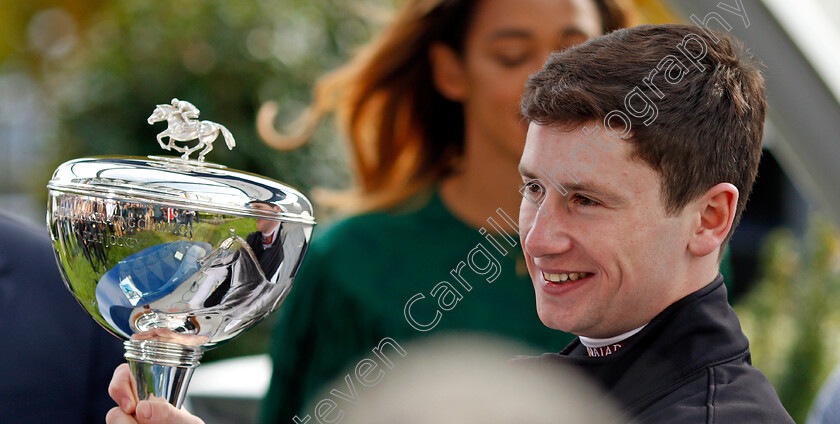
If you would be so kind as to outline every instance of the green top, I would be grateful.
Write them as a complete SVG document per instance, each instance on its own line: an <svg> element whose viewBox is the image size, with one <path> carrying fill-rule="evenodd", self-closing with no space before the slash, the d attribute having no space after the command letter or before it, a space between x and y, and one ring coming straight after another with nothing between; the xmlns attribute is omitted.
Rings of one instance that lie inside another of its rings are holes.
<svg viewBox="0 0 840 424"><path fill-rule="evenodd" d="M321 398L332 399L341 408L349 405L348 401L329 394L330 387L322 387L338 378L334 388L349 395L343 376L348 372L360 400L364 401L366 386L352 370L363 357L379 362L379 367L368 374L368 383L383 371L387 379L388 363L372 351L388 336L402 348L410 339L446 331L473 331L510 338L533 348L528 354L559 351L573 339L572 335L544 327L536 314L534 292L516 234L508 238L517 245L513 247L501 236L495 234L496 247L484 236L495 232L488 223L486 232L472 228L452 215L436 193L426 193L416 197L396 210L354 216L318 229L289 296L282 305L271 351L274 369L270 388L263 405L263 422L290 424L294 415L312 417L310 423L317 422L313 408ZM494 220L504 232L514 232L501 215L493 215ZM400 355L393 347L385 346L378 351L392 359ZM417 324L410 325L404 309L411 298L410 318ZM457 269L464 282L460 284L449 272ZM506 214L515 224L518 211ZM336 408L328 417L335 419L338 412Z"/></svg>

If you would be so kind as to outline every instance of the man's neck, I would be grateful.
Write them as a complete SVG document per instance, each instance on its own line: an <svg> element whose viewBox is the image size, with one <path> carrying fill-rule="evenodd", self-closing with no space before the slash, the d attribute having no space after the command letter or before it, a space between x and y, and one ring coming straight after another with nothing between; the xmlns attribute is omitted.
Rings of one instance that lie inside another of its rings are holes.
<svg viewBox="0 0 840 424"><path fill-rule="evenodd" d="M643 329L648 324L646 324L637 328L610 338L591 338L583 336L579 337L581 343L586 349L589 356L594 357L599 357L608 356L616 352L629 342L632 337Z"/></svg>
<svg viewBox="0 0 840 424"><path fill-rule="evenodd" d="M693 277L691 272L676 272L672 280L673 284L669 287L668 294L662 297L661 303L657 305L649 304L644 305L645 310L635 309L633 314L614 317L608 322L616 325L607 327L591 328L578 332L573 332L583 340L611 340L644 327L648 323L668 307L689 295L701 289L714 281L719 273L718 266L715 262L714 268L694 268L697 276ZM689 267L685 269L691 270L693 268Z"/></svg>
<svg viewBox="0 0 840 424"><path fill-rule="evenodd" d="M581 343L585 346L591 348L597 348L619 343L633 336L643 329L648 324L646 324L637 328L613 337L605 338L592 338L583 336L579 336Z"/></svg>
<svg viewBox="0 0 840 424"><path fill-rule="evenodd" d="M716 279L720 271L720 263L717 259L719 255L717 249L716 251L702 258L697 258L689 264L686 274L686 282L682 291L682 295L675 301L692 293L704 287Z"/></svg>
<svg viewBox="0 0 840 424"><path fill-rule="evenodd" d="M280 225L276 225L272 230L267 233L261 233L262 235L262 242L264 246L270 246L276 239Z"/></svg>

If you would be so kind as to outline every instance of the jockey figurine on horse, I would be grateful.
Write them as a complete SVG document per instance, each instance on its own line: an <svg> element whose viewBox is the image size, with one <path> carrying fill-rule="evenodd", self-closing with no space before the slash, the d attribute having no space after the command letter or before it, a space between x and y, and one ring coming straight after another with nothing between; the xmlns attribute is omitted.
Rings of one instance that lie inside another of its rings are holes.
<svg viewBox="0 0 840 424"><path fill-rule="evenodd" d="M229 149L235 147L235 141L231 133L222 125L209 121L198 121L199 111L194 105L189 102L174 98L170 104L157 105L153 113L147 120L149 124L160 121L167 121L169 127L157 135L157 139L162 148L182 152L182 160L189 160L189 155L196 150L203 149L199 154L198 161L203 162L204 156L212 150L214 141L221 132ZM178 141L188 141L198 139L198 143L193 147L179 146L174 143ZM168 143L163 142L163 137L169 137Z"/></svg>
<svg viewBox="0 0 840 424"><path fill-rule="evenodd" d="M197 119L200 113L198 109L191 102L179 100L175 97L171 102L173 106L177 108L182 117L185 122L191 125L194 125L198 123Z"/></svg>

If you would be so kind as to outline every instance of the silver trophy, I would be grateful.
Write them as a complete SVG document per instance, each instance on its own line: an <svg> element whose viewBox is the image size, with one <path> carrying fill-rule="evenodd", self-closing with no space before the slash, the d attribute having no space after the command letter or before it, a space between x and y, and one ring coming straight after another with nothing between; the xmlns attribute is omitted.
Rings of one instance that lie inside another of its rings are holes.
<svg viewBox="0 0 840 424"><path fill-rule="evenodd" d="M309 200L298 191L280 182L203 161L220 132L231 149L235 143L230 131L216 123L197 120L200 111L188 102L173 99L171 104L158 105L148 122L168 121L168 128L156 137L162 148L183 153L182 157L98 157L73 160L58 166L49 183L47 222L64 283L86 311L109 332L125 340L126 357L137 385L140 400L157 397L181 407L190 378L204 351L231 340L275 310L288 294L310 239L315 222ZM174 143L198 139L198 143L191 147ZM198 160L191 160L188 155L200 149Z"/></svg>

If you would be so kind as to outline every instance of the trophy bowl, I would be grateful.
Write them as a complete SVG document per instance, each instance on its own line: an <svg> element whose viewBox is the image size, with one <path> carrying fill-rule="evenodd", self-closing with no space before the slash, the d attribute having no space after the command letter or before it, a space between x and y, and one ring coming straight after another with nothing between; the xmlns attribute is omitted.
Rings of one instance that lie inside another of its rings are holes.
<svg viewBox="0 0 840 424"><path fill-rule="evenodd" d="M172 130L175 124L204 128L209 121L190 121L198 115L198 111L169 119L170 148L185 154L181 157L94 157L73 160L58 166L49 183L47 222L64 284L88 314L107 330L124 341L127 359L136 382L139 399L164 398L177 407L182 404L190 378L204 351L229 341L272 313L286 297L305 253L315 222L310 201L295 189L274 180L203 161L203 153L198 160L190 160L188 154L197 149L174 145L180 134ZM223 129L230 148L234 139ZM166 148L160 135L157 140Z"/></svg>

